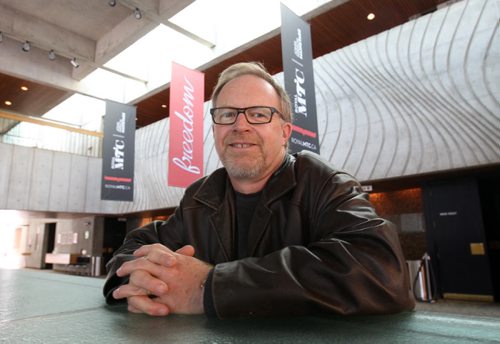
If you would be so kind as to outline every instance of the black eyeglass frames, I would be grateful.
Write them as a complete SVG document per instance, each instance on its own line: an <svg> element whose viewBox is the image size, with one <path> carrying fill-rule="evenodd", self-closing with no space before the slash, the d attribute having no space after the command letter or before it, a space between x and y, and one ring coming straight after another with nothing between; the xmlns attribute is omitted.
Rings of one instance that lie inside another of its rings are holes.
<svg viewBox="0 0 500 344"><path fill-rule="evenodd" d="M213 122L220 125L230 125L235 123L239 114L242 113L244 114L247 121L251 124L263 124L270 123L274 114L276 113L281 114L276 108L267 106L253 106L245 108L223 107L209 109L211 114Z"/></svg>

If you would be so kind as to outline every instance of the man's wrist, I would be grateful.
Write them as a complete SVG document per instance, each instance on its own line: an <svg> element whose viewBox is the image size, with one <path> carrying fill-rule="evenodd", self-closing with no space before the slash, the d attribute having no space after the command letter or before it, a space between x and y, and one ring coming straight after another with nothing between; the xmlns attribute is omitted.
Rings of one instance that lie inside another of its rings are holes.
<svg viewBox="0 0 500 344"><path fill-rule="evenodd" d="M209 272L205 281L204 281L202 290L203 294L203 304L204 312L207 317L217 317L217 316L214 303L212 291L212 282L213 278L214 268L212 268Z"/></svg>

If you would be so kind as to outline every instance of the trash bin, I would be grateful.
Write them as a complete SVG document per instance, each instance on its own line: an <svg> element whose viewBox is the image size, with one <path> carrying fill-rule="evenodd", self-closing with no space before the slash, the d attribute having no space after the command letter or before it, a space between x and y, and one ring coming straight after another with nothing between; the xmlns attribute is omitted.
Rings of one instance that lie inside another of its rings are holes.
<svg viewBox="0 0 500 344"><path fill-rule="evenodd" d="M91 276L100 276L101 274L101 257L99 256L92 256L91 259Z"/></svg>
<svg viewBox="0 0 500 344"><path fill-rule="evenodd" d="M424 302L434 302L433 296L431 280L430 261L430 257L426 252L421 260L408 260L407 263L409 273L410 281L410 287L416 300Z"/></svg>

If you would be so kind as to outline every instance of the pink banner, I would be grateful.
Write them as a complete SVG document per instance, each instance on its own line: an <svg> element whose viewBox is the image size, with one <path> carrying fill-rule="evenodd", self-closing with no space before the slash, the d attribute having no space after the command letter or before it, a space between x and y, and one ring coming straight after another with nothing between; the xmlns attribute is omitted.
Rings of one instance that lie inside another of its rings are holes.
<svg viewBox="0 0 500 344"><path fill-rule="evenodd" d="M204 74L198 71L192 70L173 62L172 67L172 78L170 88L170 108L169 112L170 120L169 151L168 174L168 186L186 187L198 179L203 176L203 115L204 93Z"/></svg>

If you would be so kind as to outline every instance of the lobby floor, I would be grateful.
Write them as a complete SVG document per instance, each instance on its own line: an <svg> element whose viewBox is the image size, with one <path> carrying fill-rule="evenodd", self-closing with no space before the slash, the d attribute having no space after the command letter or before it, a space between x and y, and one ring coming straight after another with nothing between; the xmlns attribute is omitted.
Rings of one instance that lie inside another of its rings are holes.
<svg viewBox="0 0 500 344"><path fill-rule="evenodd" d="M443 299L439 299L431 303L427 302L416 302L415 312L427 312L444 313L448 314L480 316L500 318L500 303L496 302L482 302L466 301ZM72 276L73 275L51 270L45 270L29 269L28 267L27 271L38 272L51 274ZM105 275L97 277L89 277L87 279L93 280L97 283L104 283ZM84 279L87 277L81 277Z"/></svg>
<svg viewBox="0 0 500 344"><path fill-rule="evenodd" d="M128 312L125 305L106 306L102 294L103 278L77 276L45 270L19 269L0 269L0 343L93 343L229 343L233 344L262 343L336 343L365 344L386 343L441 343L457 344L484 343L500 343L500 320L498 304L482 304L451 301L439 301L433 304L418 303L416 311L386 315L358 316L310 315L306 316L232 319L211 319L201 315L195 316L171 315L167 317L153 317Z"/></svg>
<svg viewBox="0 0 500 344"><path fill-rule="evenodd" d="M421 302L417 302L415 309L418 312L422 311L429 312L445 313L449 314L470 315L479 316L496 317L500 318L500 303L496 302L480 302L464 301L454 300L440 299L433 303Z"/></svg>

